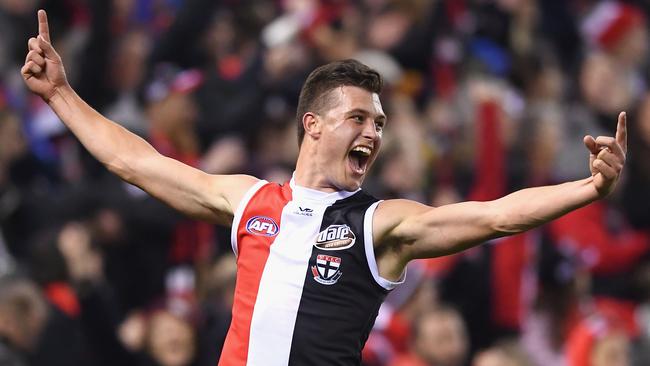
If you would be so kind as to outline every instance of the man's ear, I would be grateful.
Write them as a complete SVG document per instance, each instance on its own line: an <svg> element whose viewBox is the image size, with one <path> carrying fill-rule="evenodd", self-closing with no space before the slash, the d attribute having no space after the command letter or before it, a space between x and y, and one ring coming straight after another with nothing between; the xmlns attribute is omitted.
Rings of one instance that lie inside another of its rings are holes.
<svg viewBox="0 0 650 366"><path fill-rule="evenodd" d="M322 122L319 116L311 112L308 112L303 115L302 121L304 130L305 130L305 134L310 136L314 139L318 139L320 136L322 128Z"/></svg>

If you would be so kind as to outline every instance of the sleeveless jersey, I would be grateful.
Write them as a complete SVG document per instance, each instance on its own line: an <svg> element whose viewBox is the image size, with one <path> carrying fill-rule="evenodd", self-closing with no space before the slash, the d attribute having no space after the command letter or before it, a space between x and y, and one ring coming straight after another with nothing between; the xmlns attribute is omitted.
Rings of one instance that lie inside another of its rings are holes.
<svg viewBox="0 0 650 366"><path fill-rule="evenodd" d="M298 186L292 181L282 185L260 181L249 190L235 212L232 229L232 245L237 258L237 275L231 325L221 355L219 366L340 365L360 365L361 351L375 320L379 308L387 293L400 282L391 282L379 276L374 254L372 235L372 217L379 200L361 191L327 193Z"/></svg>

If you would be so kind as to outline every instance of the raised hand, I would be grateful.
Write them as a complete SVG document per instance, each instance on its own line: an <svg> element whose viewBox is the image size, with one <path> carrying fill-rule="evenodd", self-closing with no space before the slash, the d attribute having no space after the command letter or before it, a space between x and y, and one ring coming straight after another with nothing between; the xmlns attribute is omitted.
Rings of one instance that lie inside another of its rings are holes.
<svg viewBox="0 0 650 366"><path fill-rule="evenodd" d="M619 178L626 160L627 144L626 113L622 111L618 117L618 121L616 133L616 137L604 136L599 136L595 139L589 135L584 137L584 141L585 145L590 152L590 157L589 161L591 173L594 178L594 185L601 197L608 195L614 189Z"/></svg>
<svg viewBox="0 0 650 366"><path fill-rule="evenodd" d="M29 90L38 95L47 102L54 96L59 88L67 85L67 80L61 59L50 43L49 28L46 12L43 10L38 10L38 36L30 38L28 42L28 51L24 65L20 71Z"/></svg>

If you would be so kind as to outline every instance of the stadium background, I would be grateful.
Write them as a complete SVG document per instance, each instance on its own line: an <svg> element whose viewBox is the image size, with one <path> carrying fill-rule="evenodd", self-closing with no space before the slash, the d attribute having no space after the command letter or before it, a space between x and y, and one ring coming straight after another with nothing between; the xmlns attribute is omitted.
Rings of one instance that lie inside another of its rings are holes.
<svg viewBox="0 0 650 366"><path fill-rule="evenodd" d="M315 66L335 59L356 58L380 70L387 84L381 99L389 118L383 151L365 188L380 198L404 197L435 205L467 200L490 200L520 188L586 177L588 157L581 136L613 134L618 111L628 111L630 153L623 178L615 194L532 232L496 241L451 257L412 263L407 281L387 299L364 351L364 365L488 366L493 365L650 365L650 107L647 21L650 7L645 1L608 2L584 0L356 0L217 1L213 0L0 0L0 319L12 319L21 325L19 340L0 325L0 360L22 360L33 365L215 365L228 324L235 270L227 230L183 219L136 188L120 183L91 158L41 100L26 92L19 70L26 54L26 40L37 32L36 8L47 9L54 44L63 58L69 81L86 101L110 118L146 138L164 154L212 173L247 173L278 182L290 178L297 151L294 113L302 81Z"/></svg>

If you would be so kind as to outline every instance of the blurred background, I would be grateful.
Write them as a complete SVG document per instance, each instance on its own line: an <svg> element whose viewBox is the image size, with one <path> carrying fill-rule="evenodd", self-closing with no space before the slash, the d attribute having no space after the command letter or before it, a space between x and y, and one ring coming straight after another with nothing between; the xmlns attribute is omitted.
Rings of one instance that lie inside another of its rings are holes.
<svg viewBox="0 0 650 366"><path fill-rule="evenodd" d="M27 39L37 33L36 8L47 9L53 42L62 57L70 83L95 109L151 142L162 153L214 174L245 173L281 183L290 177L297 154L295 109L301 84L314 67L333 60L355 58L381 71L387 85L381 99L389 117L383 150L364 189L381 198L408 198L436 206L466 200L492 200L520 188L588 177L588 153L581 142L584 135L614 134L617 113L628 111L629 137L628 163L616 193L534 231L494 241L457 255L411 263L407 282L388 296L363 352L364 366L601 366L650 365L650 119L648 3L644 1L543 0L226 0L0 0L0 365L216 365L229 323L235 275L229 230L184 219L137 188L120 182L99 165L63 126L43 101L25 91L19 71L25 58Z"/></svg>

